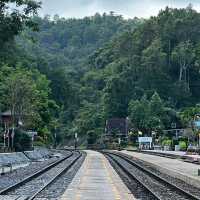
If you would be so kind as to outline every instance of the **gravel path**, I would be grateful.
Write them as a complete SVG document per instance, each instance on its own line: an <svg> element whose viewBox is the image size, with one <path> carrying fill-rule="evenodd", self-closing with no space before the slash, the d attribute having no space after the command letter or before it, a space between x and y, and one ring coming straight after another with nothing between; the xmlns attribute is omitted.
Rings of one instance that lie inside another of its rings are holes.
<svg viewBox="0 0 200 200"><path fill-rule="evenodd" d="M40 170L46 166L47 166L59 160L61 158L54 157L47 160L40 162L35 162L29 163L31 164L27 166L22 168L17 168L19 169L15 170L11 173L3 175L0 178L0 190L1 190L7 187L20 181L26 177L33 174L34 173ZM66 151L55 151L61 154L63 156L61 157L66 156L70 154L70 152Z"/></svg>

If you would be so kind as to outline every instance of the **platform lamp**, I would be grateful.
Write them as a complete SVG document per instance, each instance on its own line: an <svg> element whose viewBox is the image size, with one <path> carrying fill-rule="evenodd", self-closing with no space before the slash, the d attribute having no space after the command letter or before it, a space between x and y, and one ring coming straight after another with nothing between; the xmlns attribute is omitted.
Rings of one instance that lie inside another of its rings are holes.
<svg viewBox="0 0 200 200"><path fill-rule="evenodd" d="M142 136L143 133L140 131L138 131L138 136Z"/></svg>
<svg viewBox="0 0 200 200"><path fill-rule="evenodd" d="M54 145L56 150L57 146L57 129L55 125L54 130L54 136L55 144Z"/></svg>
<svg viewBox="0 0 200 200"><path fill-rule="evenodd" d="M194 127L198 134L198 137L197 135L198 139L198 146L200 146L200 113L199 113L195 115L194 120Z"/></svg>
<svg viewBox="0 0 200 200"><path fill-rule="evenodd" d="M76 132L74 136L75 141L74 142L74 147L76 151L77 146L77 142L78 134Z"/></svg>
<svg viewBox="0 0 200 200"><path fill-rule="evenodd" d="M12 129L11 138L11 148L13 152L14 149L14 143L15 131L15 127L13 125Z"/></svg>
<svg viewBox="0 0 200 200"><path fill-rule="evenodd" d="M139 136L140 137L144 134L140 131L138 131L138 136L139 148L141 147L139 140Z"/></svg>
<svg viewBox="0 0 200 200"><path fill-rule="evenodd" d="M152 142L153 141L152 145L154 148L154 143L156 136L156 131L152 131L151 133L152 135L152 140L153 138Z"/></svg>

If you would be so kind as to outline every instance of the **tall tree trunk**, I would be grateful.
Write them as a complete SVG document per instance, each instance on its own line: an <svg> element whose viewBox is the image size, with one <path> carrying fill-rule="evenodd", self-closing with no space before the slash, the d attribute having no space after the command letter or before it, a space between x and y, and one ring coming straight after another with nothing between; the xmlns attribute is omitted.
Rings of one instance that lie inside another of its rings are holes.
<svg viewBox="0 0 200 200"><path fill-rule="evenodd" d="M180 67L179 78L180 83L182 80L183 71L183 67Z"/></svg>

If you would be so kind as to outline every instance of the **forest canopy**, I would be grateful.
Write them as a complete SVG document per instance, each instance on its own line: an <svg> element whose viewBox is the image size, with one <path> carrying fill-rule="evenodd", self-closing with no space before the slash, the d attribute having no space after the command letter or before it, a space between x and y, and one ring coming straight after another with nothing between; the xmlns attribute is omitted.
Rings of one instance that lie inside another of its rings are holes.
<svg viewBox="0 0 200 200"><path fill-rule="evenodd" d="M0 43L4 43L0 55L0 91L2 95L1 110L6 111L16 104L21 110L19 101L23 101L25 108L21 111L32 113L32 120L27 120L26 125L39 131L43 143L45 137L48 142L52 142L54 131L58 133L57 141L72 137L76 132L83 137L92 132L99 135L104 131L105 121L109 118L124 118L129 117L137 130L142 130L147 133L151 131L169 128L173 122L182 127L187 125L184 119L191 120L194 114L188 115L187 111L197 107L200 100L199 88L200 84L200 14L190 6L185 9L172 9L167 7L156 16L149 19L134 19L126 20L112 12L108 14L99 14L81 19L66 19L58 16L41 18L35 14L40 5L33 1L19 1L15 2L25 6L23 13L15 12L7 15L5 9L7 2L0 1L1 12L0 17ZM30 99L22 98L13 103L5 100L11 93L12 84L17 83L21 76L21 84L29 86L16 89L32 94ZM12 21L8 29L6 21ZM9 30L9 34L4 33ZM20 24L15 26L16 22Z"/></svg>

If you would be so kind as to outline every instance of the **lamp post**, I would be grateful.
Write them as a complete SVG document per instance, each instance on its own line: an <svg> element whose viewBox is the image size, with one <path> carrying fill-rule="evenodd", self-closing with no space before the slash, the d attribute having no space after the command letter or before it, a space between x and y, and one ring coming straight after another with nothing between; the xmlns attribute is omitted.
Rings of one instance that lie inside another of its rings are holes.
<svg viewBox="0 0 200 200"><path fill-rule="evenodd" d="M156 134L156 132L154 131L152 131L152 146L154 147L155 140Z"/></svg>
<svg viewBox="0 0 200 200"><path fill-rule="evenodd" d="M15 129L13 125L12 129L11 138L11 149L14 150L14 143Z"/></svg>
<svg viewBox="0 0 200 200"><path fill-rule="evenodd" d="M8 151L10 151L10 131L8 127L7 131L7 135L8 139L7 144L8 142L7 147L8 145Z"/></svg>
<svg viewBox="0 0 200 200"><path fill-rule="evenodd" d="M7 126L5 121L4 126L5 126L4 135L4 153L6 148L6 144L7 130Z"/></svg>
<svg viewBox="0 0 200 200"><path fill-rule="evenodd" d="M53 122L54 132L53 131L54 139L54 144L53 146L56 150L57 146L57 138L58 134L57 136L58 123L59 124L57 119L56 118Z"/></svg>
<svg viewBox="0 0 200 200"><path fill-rule="evenodd" d="M75 151L77 147L77 141L78 135L79 134L75 133L75 136L74 139L75 137L74 146Z"/></svg>
<svg viewBox="0 0 200 200"><path fill-rule="evenodd" d="M121 138L119 136L118 141L118 146L119 144L118 150L121 150Z"/></svg>
<svg viewBox="0 0 200 200"><path fill-rule="evenodd" d="M56 126L55 129L54 135L55 143L55 150L57 147L57 137Z"/></svg>
<svg viewBox="0 0 200 200"><path fill-rule="evenodd" d="M200 128L200 114L199 113L195 115L194 120L194 129L197 133L198 134L197 137L197 143L199 147L200 145L200 132L199 134Z"/></svg>
<svg viewBox="0 0 200 200"><path fill-rule="evenodd" d="M139 145L139 149L142 149L141 144L139 140L139 137L142 136L143 133L140 131L138 131L138 139Z"/></svg>

